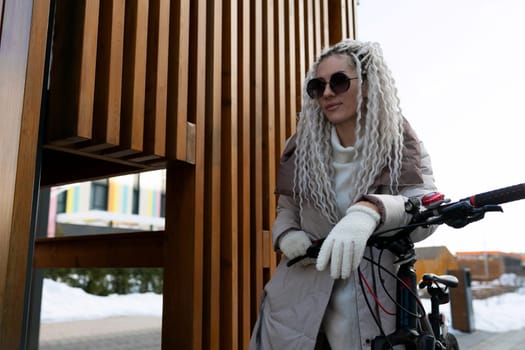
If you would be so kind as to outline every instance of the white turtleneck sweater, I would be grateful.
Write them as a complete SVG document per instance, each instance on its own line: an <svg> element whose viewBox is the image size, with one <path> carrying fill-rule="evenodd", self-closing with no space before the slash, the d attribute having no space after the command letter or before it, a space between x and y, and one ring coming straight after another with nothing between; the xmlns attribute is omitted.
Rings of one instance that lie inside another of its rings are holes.
<svg viewBox="0 0 525 350"><path fill-rule="evenodd" d="M331 134L331 141L333 152L333 164L335 171L335 190L338 210L341 217L345 215L350 203L349 197L352 186L351 182L351 175L356 169L358 165L358 162L356 158L356 149L352 146L346 147L342 146L336 131L335 127L332 127Z"/></svg>
<svg viewBox="0 0 525 350"><path fill-rule="evenodd" d="M331 297L324 316L323 323L324 330L330 343L332 350L338 350L347 349L350 343L353 349L361 349L361 343L359 329L356 290L356 277L354 273L347 279L336 279ZM335 127L332 127L331 134L331 142L333 150L333 163L335 170L335 190L338 210L341 217L345 215L350 203L351 174L356 170L358 163L356 156L356 151L354 147L343 147L340 142Z"/></svg>

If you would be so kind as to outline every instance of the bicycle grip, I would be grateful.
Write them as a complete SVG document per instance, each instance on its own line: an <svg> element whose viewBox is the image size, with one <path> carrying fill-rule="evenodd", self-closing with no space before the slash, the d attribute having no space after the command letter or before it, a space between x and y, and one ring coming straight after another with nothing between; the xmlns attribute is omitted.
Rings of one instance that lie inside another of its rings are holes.
<svg viewBox="0 0 525 350"><path fill-rule="evenodd" d="M468 200L473 207L481 207L485 205L494 205L501 204L518 200L525 199L525 183L515 185L490 191L478 194L464 199L464 200Z"/></svg>

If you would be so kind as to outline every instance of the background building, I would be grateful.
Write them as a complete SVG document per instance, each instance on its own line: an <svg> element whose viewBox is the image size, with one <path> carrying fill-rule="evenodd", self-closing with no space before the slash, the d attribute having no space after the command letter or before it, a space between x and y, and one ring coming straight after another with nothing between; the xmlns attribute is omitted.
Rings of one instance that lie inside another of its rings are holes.
<svg viewBox="0 0 525 350"><path fill-rule="evenodd" d="M417 260L415 266L418 282L420 281L424 273L433 273L439 275L448 274L448 271L453 270L457 270L459 266L457 259L445 246L436 246L432 247L420 247L416 248L416 254Z"/></svg>
<svg viewBox="0 0 525 350"><path fill-rule="evenodd" d="M76 183L70 185L51 188L48 230L48 237L67 235L76 235L90 233L108 233L132 231L153 231L164 230L165 219L165 170L157 170L148 172L125 175L99 180Z"/></svg>
<svg viewBox="0 0 525 350"><path fill-rule="evenodd" d="M488 281L496 279L505 273L514 273L519 275L523 274L524 270L522 264L522 255L513 253L508 253L497 251L474 251L472 252L457 252L458 263L460 267L470 269L472 278L473 280Z"/></svg>

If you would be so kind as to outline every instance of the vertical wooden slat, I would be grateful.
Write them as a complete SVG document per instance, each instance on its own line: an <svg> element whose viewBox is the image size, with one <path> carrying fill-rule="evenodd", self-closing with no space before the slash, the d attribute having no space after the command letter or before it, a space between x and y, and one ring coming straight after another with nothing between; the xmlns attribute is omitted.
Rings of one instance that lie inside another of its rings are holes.
<svg viewBox="0 0 525 350"><path fill-rule="evenodd" d="M315 33L314 22L315 15L314 14L314 9L313 0L306 0L305 23L306 45L306 54L305 59L306 59L305 63L306 71L308 71L312 62L313 62L315 55L315 37L318 33Z"/></svg>
<svg viewBox="0 0 525 350"><path fill-rule="evenodd" d="M321 1L323 0L319 0L314 2L313 15L315 16L314 21L314 29L313 33L315 37L315 41L314 58L318 56L320 52L322 47L322 43L323 31L321 24L322 15L321 8Z"/></svg>
<svg viewBox="0 0 525 350"><path fill-rule="evenodd" d="M166 155L167 113L167 100L168 73L170 9L170 0L152 0L150 3L150 11L148 29L148 35L146 87L145 113L144 146L145 153L156 155L162 157Z"/></svg>
<svg viewBox="0 0 525 350"><path fill-rule="evenodd" d="M190 0L180 0L182 1L170 2L170 29L169 33L170 39L169 48L168 93L167 117L166 128L166 156L171 159L187 160L188 153L195 154L195 150L187 150L187 125L188 121L194 121L195 118L188 114L189 101L188 98L189 46L190 28Z"/></svg>
<svg viewBox="0 0 525 350"><path fill-rule="evenodd" d="M204 195L205 186L205 173L207 170L205 167L205 135L206 107L203 101L206 101L206 57L208 53L206 42L206 24L208 20L207 4L206 0L198 0L196 10L196 42L192 44L195 46L194 66L192 76L195 81L195 88L194 99L190 103L194 105L196 130L195 158L196 184L196 203L199 203L199 207L196 211L195 219L196 235L198 232L198 247L193 258L196 264L200 264L200 272L202 277L203 269L202 265L204 220L205 215L203 206L200 204L204 202L205 194ZM199 303L199 307L193 313L193 326L199 331L195 333L194 346L194 350L200 349L203 345L203 332L202 328L204 323L202 319L203 300L201 299ZM203 282L195 280L200 293L199 297L203 298Z"/></svg>
<svg viewBox="0 0 525 350"><path fill-rule="evenodd" d="M276 205L274 192L275 188L276 160L276 125L278 125L279 112L276 103L276 99L278 95L276 92L276 64L277 60L276 41L275 37L276 33L276 7L274 7L274 2L270 0L266 4L266 28L265 32L267 36L266 45L266 71L264 75L266 82L266 103L264 103L263 115L268 115L263 121L265 131L264 141L266 145L263 146L265 157L264 195L263 200L264 215L263 230L269 231L274 220L275 216L275 209ZM265 237L269 242L266 243L266 248L265 252L270 260L268 275L266 278L269 278L275 269L275 255L273 252L270 235Z"/></svg>
<svg viewBox="0 0 525 350"><path fill-rule="evenodd" d="M357 27L355 18L354 13L356 13L357 0L347 0L349 1L348 8L348 12L347 16L349 25L348 34L348 38L357 38Z"/></svg>
<svg viewBox="0 0 525 350"><path fill-rule="evenodd" d="M263 253L262 263L264 268L266 269L270 269L272 264L272 259L273 251L272 245L271 234L270 230L264 230L262 231L263 241L262 239L263 246L262 250L264 254Z"/></svg>
<svg viewBox="0 0 525 350"><path fill-rule="evenodd" d="M347 1L349 0L340 0L341 6L340 5L341 23L341 38L345 38L349 37L348 29L349 23L348 25L347 8Z"/></svg>
<svg viewBox="0 0 525 350"><path fill-rule="evenodd" d="M286 81L287 77L286 72L287 63L286 58L286 40L287 40L285 22L286 15L285 10L285 2L283 1L274 0L276 10L277 26L277 42L276 49L278 53L277 58L276 56L277 62L276 78L277 82L276 87L276 96L278 99L278 129L276 132L276 155L280 155L284 148L284 144L287 134L286 122L288 119L286 107L287 106ZM275 157L278 163L279 157Z"/></svg>
<svg viewBox="0 0 525 350"><path fill-rule="evenodd" d="M237 45L238 35L238 9L236 0L224 0L223 5L223 13L222 44L223 49L222 88L222 111L221 176L222 180L221 203L221 271L220 304L221 326L220 349L230 349L235 350L239 349L239 339L238 334L242 333L239 327L239 276L238 241L240 241L238 226L238 213L239 207L237 203L239 181L237 159L239 154L238 149L238 56Z"/></svg>
<svg viewBox="0 0 525 350"><path fill-rule="evenodd" d="M321 49L323 49L329 46L329 36L330 34L329 29L331 25L329 14L329 0L322 0L320 18L321 16L321 30L322 40Z"/></svg>
<svg viewBox="0 0 525 350"><path fill-rule="evenodd" d="M97 41L97 29L99 25L99 17L98 13L100 4L98 0L90 1L85 0L84 20L80 68L80 80L78 90L78 120L78 136L88 139L92 137L93 116L94 102L95 76L96 63Z"/></svg>
<svg viewBox="0 0 525 350"><path fill-rule="evenodd" d="M124 0L109 0L101 2L100 15L100 22L98 34L99 38L99 43L97 49L97 62L96 73L93 124L93 133L94 145L87 148L87 152L119 145L120 133L121 99L122 87L122 78L125 6Z"/></svg>
<svg viewBox="0 0 525 350"><path fill-rule="evenodd" d="M209 10L206 30L208 50L206 68L207 74L206 79L208 83L206 105L206 131L205 140L206 176L205 205L207 219L205 223L205 245L209 250L205 249L205 253L209 255L209 266L207 266L207 283L205 283L205 295L207 307L209 314L204 330L209 332L209 344L204 344L206 348L218 350L220 345L221 320L220 315L221 256L220 252L222 235L221 228L221 147L217 146L222 144L221 136L222 58L222 0L214 0L208 6Z"/></svg>
<svg viewBox="0 0 525 350"><path fill-rule="evenodd" d="M297 91L301 91L306 72L306 66L307 56L306 51L305 28L305 20L304 1L298 1L297 6L295 12L295 28L297 28L295 41L296 43L295 49L299 64L298 71L299 69L299 76L297 80L296 89ZM297 101L297 109L300 110L300 101Z"/></svg>
<svg viewBox="0 0 525 350"><path fill-rule="evenodd" d="M92 135L95 81L99 18L99 0L71 2L66 0L60 0L56 2L56 7L53 49L53 61L51 73L49 105L49 112L47 116L46 142L56 144L68 144L92 139Z"/></svg>
<svg viewBox="0 0 525 350"><path fill-rule="evenodd" d="M230 33L230 57L231 67L230 71L231 111L230 110L231 119L230 123L231 127L230 135L231 139L231 159L229 164L231 171L229 198L230 205L226 204L227 208L231 208L231 221L229 229L223 232L230 232L231 242L229 242L229 256L231 256L231 261L225 261L230 265L231 273L231 280L228 301L231 303L226 312L230 314L231 331L227 333L226 341L231 336L231 340L226 342L225 346L220 348L236 350L243 348L239 344L239 336L242 332L239 321L239 250L239 235L242 234L239 230L239 210L237 197L239 193L239 174L238 161L239 153L238 146L239 120L238 116L239 98L238 90L239 86L238 81L239 77L238 60L238 33L239 29L238 16L238 0L230 0Z"/></svg>
<svg viewBox="0 0 525 350"><path fill-rule="evenodd" d="M287 17L287 25L288 35L287 48L288 58L286 66L287 73L286 76L286 88L288 92L287 125L287 135L290 135L294 133L296 124L298 107L301 103L301 87L300 89L301 78L297 77L297 73L301 74L300 68L301 64L297 64L296 45L296 24L295 17L296 9L294 0L289 0L288 5L286 19Z"/></svg>
<svg viewBox="0 0 525 350"><path fill-rule="evenodd" d="M263 183L262 176L263 172L262 159L262 119L263 103L262 99L263 93L263 72L262 68L263 64L263 49L262 45L263 37L263 7L261 2L256 2L252 7L253 28L251 40L253 44L252 49L253 82L251 88L252 99L251 124L252 128L250 145L252 157L252 164L250 176L252 183L252 227L251 231L254 236L254 244L252 247L252 253L254 257L255 268L254 275L255 300L261 300L263 284L263 263L262 259L263 251L262 229L263 223L263 209L261 199L263 195ZM255 313L259 312L259 305L255 305Z"/></svg>
<svg viewBox="0 0 525 350"><path fill-rule="evenodd" d="M148 24L148 3L144 0L133 0L128 2L125 10L124 43L123 71L122 82L122 110L120 124L120 135L119 146L125 148L126 153L142 152L143 148L145 95Z"/></svg>
<svg viewBox="0 0 525 350"><path fill-rule="evenodd" d="M328 9L329 13L328 16L330 22L329 25L329 45L332 45L342 40L345 36L343 33L343 29L346 24L344 11L342 10L343 4L345 0L329 0Z"/></svg>
<svg viewBox="0 0 525 350"><path fill-rule="evenodd" d="M27 324L29 286L25 284L32 272L27 258L31 256L31 237L33 205L36 200L33 196L37 183L36 170L41 100L42 96L50 1L5 0L0 6L3 23L0 29L0 73L2 80L0 87L0 105L2 109L2 126L0 133L1 146L4 151L0 156L2 167L2 181L0 181L0 236L0 349L19 349L25 346L23 330Z"/></svg>
<svg viewBox="0 0 525 350"><path fill-rule="evenodd" d="M240 252L239 267L240 283L239 304L241 309L239 315L241 327L239 338L239 344L242 349L247 349L252 325L256 314L254 312L259 299L251 296L255 288L252 282L252 272L253 268L252 257L252 246L251 223L252 219L251 186L250 176L252 167L250 142L251 128L251 79L252 75L251 56L252 49L251 32L251 3L246 1L241 1L239 11L241 27L239 41L240 45L239 52L239 110L240 114L239 121L240 152L239 157L240 180L239 195L239 220Z"/></svg>

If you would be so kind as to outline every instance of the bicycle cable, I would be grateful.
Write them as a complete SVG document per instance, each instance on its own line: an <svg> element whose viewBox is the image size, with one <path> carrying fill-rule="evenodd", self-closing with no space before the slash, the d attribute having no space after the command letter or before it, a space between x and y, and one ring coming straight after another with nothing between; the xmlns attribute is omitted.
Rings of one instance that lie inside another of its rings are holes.
<svg viewBox="0 0 525 350"><path fill-rule="evenodd" d="M381 275L381 271L384 271L398 282L402 284L408 290L410 294L416 298L418 305L420 309L424 309L424 307L420 300L418 295L412 291L412 290L406 283L406 282L401 279L395 274L390 271L380 264L380 259L379 262L374 261L367 257L363 257L363 259L377 266L379 275L379 280L384 291L391 301L402 310L406 312L410 315L419 318L425 316L420 313L415 314L398 303L396 299L392 297L384 283L384 279ZM383 248L380 254L382 258L382 253L384 250Z"/></svg>
<svg viewBox="0 0 525 350"><path fill-rule="evenodd" d="M380 315L376 315L373 311L367 296L364 290L363 282L360 276L362 275L360 267L358 266L357 272L358 272L360 279L359 277L359 282L363 295L366 304L371 314L373 319L377 326L381 335L385 339L391 350L393 350L393 345L389 340L382 326L380 319Z"/></svg>
<svg viewBox="0 0 525 350"><path fill-rule="evenodd" d="M377 295L377 287L376 274L374 266L372 264L371 274L372 276L373 290ZM374 260L374 250L371 248L373 247L369 247L370 258L373 260ZM377 315L378 314L379 316L379 307L376 303L375 311ZM381 317L379 320L381 321Z"/></svg>

